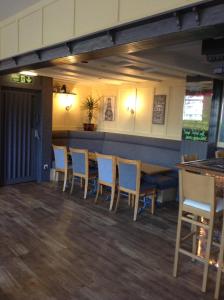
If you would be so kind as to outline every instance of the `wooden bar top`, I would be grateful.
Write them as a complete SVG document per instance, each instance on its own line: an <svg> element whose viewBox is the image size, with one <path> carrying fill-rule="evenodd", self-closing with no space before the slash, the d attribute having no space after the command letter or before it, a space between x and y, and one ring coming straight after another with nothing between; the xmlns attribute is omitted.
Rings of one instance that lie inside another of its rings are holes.
<svg viewBox="0 0 224 300"><path fill-rule="evenodd" d="M203 174L208 174L216 176L224 176L224 158L215 158L211 159L205 160L200 160L177 164L177 168L195 172L197 172Z"/></svg>

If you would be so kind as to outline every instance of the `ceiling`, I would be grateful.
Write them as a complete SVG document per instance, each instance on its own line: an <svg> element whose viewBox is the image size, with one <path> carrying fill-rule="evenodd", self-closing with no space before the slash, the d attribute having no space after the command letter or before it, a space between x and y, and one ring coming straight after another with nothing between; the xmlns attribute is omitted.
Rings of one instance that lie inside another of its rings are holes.
<svg viewBox="0 0 224 300"><path fill-rule="evenodd" d="M132 53L106 57L77 63L73 57L69 57L68 63L59 65L52 67L44 68L37 70L38 74L40 75L52 77L56 79L70 81L92 83L99 82L113 84L118 84L143 83L149 81L160 82L169 79L184 80L187 75L200 75L208 77L215 77L213 72L214 68L212 64L207 62L206 57L201 55L201 41L187 43L145 50Z"/></svg>
<svg viewBox="0 0 224 300"><path fill-rule="evenodd" d="M0 21L1 21L16 14L17 13L30 6L31 6L41 1L39 0L0 0Z"/></svg>

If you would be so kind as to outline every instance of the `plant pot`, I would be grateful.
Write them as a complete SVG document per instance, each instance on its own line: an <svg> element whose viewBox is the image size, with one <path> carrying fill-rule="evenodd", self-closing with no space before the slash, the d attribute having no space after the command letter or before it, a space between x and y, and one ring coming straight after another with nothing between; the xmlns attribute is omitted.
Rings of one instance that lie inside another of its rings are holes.
<svg viewBox="0 0 224 300"><path fill-rule="evenodd" d="M96 129L95 124L89 123L84 123L83 126L84 131L94 131Z"/></svg>

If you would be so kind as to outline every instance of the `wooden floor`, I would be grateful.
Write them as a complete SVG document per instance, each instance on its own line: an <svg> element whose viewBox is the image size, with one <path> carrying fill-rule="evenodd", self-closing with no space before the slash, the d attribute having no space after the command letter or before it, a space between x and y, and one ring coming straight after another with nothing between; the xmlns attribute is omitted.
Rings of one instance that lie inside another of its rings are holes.
<svg viewBox="0 0 224 300"><path fill-rule="evenodd" d="M176 279L172 277L172 271L176 230L177 210L173 208L159 208L153 217L145 212L136 223L132 221L132 215L124 200L124 204L116 215L107 210L109 203L104 201L94 206L92 197L84 201L77 192L72 197L67 192L63 193L56 187L49 184L39 184L29 183L0 188L0 300L68 300L72 299L87 300L120 300L179 299L197 300L202 299L213 299L215 270L211 270L207 295L202 294L199 287L202 280L202 267L187 260L182 266L181 275Z"/></svg>

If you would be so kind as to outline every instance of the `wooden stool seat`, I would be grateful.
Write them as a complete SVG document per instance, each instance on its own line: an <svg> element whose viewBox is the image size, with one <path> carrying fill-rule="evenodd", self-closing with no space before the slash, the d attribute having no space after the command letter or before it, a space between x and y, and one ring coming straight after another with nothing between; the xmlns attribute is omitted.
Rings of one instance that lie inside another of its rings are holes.
<svg viewBox="0 0 224 300"><path fill-rule="evenodd" d="M204 211L209 212L211 211L211 206L208 204L203 203L189 199L185 199L183 203L183 205L189 206L193 208L199 209ZM222 198L217 198L216 211L217 213L223 211L224 209L224 202Z"/></svg>

